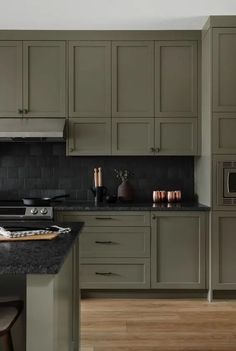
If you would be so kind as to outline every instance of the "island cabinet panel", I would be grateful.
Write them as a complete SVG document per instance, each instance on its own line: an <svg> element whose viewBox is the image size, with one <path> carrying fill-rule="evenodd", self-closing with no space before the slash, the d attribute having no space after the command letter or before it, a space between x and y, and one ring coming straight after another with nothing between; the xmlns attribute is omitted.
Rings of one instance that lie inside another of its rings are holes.
<svg viewBox="0 0 236 351"><path fill-rule="evenodd" d="M213 112L236 112L236 63L236 28L213 28L213 95Z"/></svg>
<svg viewBox="0 0 236 351"><path fill-rule="evenodd" d="M213 116L213 153L218 154L236 154L236 113L215 113Z"/></svg>
<svg viewBox="0 0 236 351"><path fill-rule="evenodd" d="M206 263L205 256L206 226L206 219L204 213L188 212L183 212L179 213L163 213L159 214L153 213L152 219L151 254L151 288L155 288L166 289L170 288L181 289L204 289L206 285L205 278Z"/></svg>
<svg viewBox="0 0 236 351"><path fill-rule="evenodd" d="M197 41L159 41L155 43L155 117L197 117L198 95L198 54Z"/></svg>
<svg viewBox="0 0 236 351"><path fill-rule="evenodd" d="M24 115L27 117L66 117L66 45L64 41L25 41L23 44L23 101Z"/></svg>
<svg viewBox="0 0 236 351"><path fill-rule="evenodd" d="M80 155L111 155L111 118L70 118L68 125L67 151L67 155L73 156Z"/></svg>
<svg viewBox="0 0 236 351"><path fill-rule="evenodd" d="M154 118L112 118L112 155L154 155Z"/></svg>
<svg viewBox="0 0 236 351"><path fill-rule="evenodd" d="M69 117L111 117L111 41L70 41L69 44Z"/></svg>
<svg viewBox="0 0 236 351"><path fill-rule="evenodd" d="M22 103L22 41L0 41L0 117L22 117L21 111L23 110Z"/></svg>
<svg viewBox="0 0 236 351"><path fill-rule="evenodd" d="M112 44L112 116L117 117L154 117L154 41L114 41Z"/></svg>
<svg viewBox="0 0 236 351"><path fill-rule="evenodd" d="M81 258L80 262L80 266L81 288L90 289L145 289L150 288L150 263L149 259L141 258Z"/></svg>
<svg viewBox="0 0 236 351"><path fill-rule="evenodd" d="M236 215L234 212L224 211L213 212L212 248L213 256L212 267L213 265L213 289L232 290L236 290L236 254L235 256L236 248Z"/></svg>
<svg viewBox="0 0 236 351"><path fill-rule="evenodd" d="M198 137L197 118L155 118L155 153L159 155L198 155Z"/></svg>

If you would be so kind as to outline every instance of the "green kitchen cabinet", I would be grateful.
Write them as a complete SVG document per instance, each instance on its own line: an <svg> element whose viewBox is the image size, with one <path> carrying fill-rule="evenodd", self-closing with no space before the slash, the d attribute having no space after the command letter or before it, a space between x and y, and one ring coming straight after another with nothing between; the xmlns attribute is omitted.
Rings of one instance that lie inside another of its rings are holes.
<svg viewBox="0 0 236 351"><path fill-rule="evenodd" d="M64 41L25 41L23 44L23 112L25 117L66 117L66 45Z"/></svg>
<svg viewBox="0 0 236 351"><path fill-rule="evenodd" d="M111 117L111 41L94 41L70 41L69 44L69 117Z"/></svg>
<svg viewBox="0 0 236 351"><path fill-rule="evenodd" d="M198 130L197 126L198 122L197 118L178 118L155 118L155 154L162 155L198 155Z"/></svg>
<svg viewBox="0 0 236 351"><path fill-rule="evenodd" d="M154 118L112 118L112 155L154 155Z"/></svg>
<svg viewBox="0 0 236 351"><path fill-rule="evenodd" d="M231 113L217 113L213 114L212 130L213 148L213 154L236 154L236 137L235 139L236 131L236 113L229 112Z"/></svg>
<svg viewBox="0 0 236 351"><path fill-rule="evenodd" d="M212 53L213 61L213 112L236 112L236 28L213 28L213 55Z"/></svg>
<svg viewBox="0 0 236 351"><path fill-rule="evenodd" d="M155 117L197 117L198 111L198 48L197 41L156 41L155 44Z"/></svg>
<svg viewBox="0 0 236 351"><path fill-rule="evenodd" d="M114 41L112 44L112 117L154 117L154 41Z"/></svg>
<svg viewBox="0 0 236 351"><path fill-rule="evenodd" d="M213 285L213 289L218 290L236 290L236 254L235 256L236 248L236 216L235 212L225 211L214 211L212 216L213 220L212 225L212 264L213 270L212 275Z"/></svg>
<svg viewBox="0 0 236 351"><path fill-rule="evenodd" d="M153 212L152 215L151 240L151 288L156 289L204 289L206 285L205 277L206 265L206 261L205 257L206 251L206 220L205 213L197 212L176 212L169 213L165 212L161 213Z"/></svg>
<svg viewBox="0 0 236 351"><path fill-rule="evenodd" d="M68 122L67 154L71 156L82 155L111 155L111 118L70 118Z"/></svg>
<svg viewBox="0 0 236 351"><path fill-rule="evenodd" d="M22 101L22 41L0 41L0 117L22 117L21 111L23 110Z"/></svg>
<svg viewBox="0 0 236 351"><path fill-rule="evenodd" d="M0 41L0 48L0 117L66 117L66 50L64 41Z"/></svg>

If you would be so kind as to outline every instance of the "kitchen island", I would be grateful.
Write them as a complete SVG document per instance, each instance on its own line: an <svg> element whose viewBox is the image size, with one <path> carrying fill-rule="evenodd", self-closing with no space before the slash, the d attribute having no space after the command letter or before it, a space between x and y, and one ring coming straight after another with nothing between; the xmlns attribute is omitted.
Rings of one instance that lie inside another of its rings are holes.
<svg viewBox="0 0 236 351"><path fill-rule="evenodd" d="M60 234L58 238L50 241L35 241L13 242L0 243L0 296L18 296L25 301L25 316L21 316L20 321L21 325L16 332L16 337L14 340L16 351L41 351L78 350L79 340L79 304L78 263L78 238L83 226L83 223L66 223L66 227L71 227L72 231L67 234ZM48 225L44 222L34 222L30 225L37 227ZM26 336L18 335L23 332ZM62 222L60 226L65 226ZM22 220L21 225L25 224ZM29 225L29 221L25 225Z"/></svg>

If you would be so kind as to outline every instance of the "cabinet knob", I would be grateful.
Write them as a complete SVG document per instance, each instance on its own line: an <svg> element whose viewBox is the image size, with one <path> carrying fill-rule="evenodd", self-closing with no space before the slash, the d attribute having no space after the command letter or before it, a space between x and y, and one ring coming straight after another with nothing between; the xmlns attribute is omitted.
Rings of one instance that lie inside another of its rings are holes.
<svg viewBox="0 0 236 351"><path fill-rule="evenodd" d="M72 152L75 150L72 148L70 148L69 151Z"/></svg>
<svg viewBox="0 0 236 351"><path fill-rule="evenodd" d="M151 147L150 150L151 152L155 152L155 148L153 147Z"/></svg>
<svg viewBox="0 0 236 351"><path fill-rule="evenodd" d="M160 148L159 147L155 149L155 152L160 152Z"/></svg>
<svg viewBox="0 0 236 351"><path fill-rule="evenodd" d="M156 219L156 215L152 215L152 219Z"/></svg>
<svg viewBox="0 0 236 351"><path fill-rule="evenodd" d="M22 109L18 109L18 113L21 114L23 113L23 110Z"/></svg>
<svg viewBox="0 0 236 351"><path fill-rule="evenodd" d="M27 108L26 110L25 108L23 111L24 114L27 114L28 112Z"/></svg>

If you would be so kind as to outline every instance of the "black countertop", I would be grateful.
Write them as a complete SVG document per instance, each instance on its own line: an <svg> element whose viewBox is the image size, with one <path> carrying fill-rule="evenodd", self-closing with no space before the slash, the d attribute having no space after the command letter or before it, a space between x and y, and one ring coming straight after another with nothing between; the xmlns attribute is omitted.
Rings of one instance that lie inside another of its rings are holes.
<svg viewBox="0 0 236 351"><path fill-rule="evenodd" d="M95 205L95 202L90 202L70 201L66 201L53 203L54 209L57 211L209 211L210 207L203 205L199 203L193 202L167 203L159 203L155 204L151 203L124 203L118 202L114 204L103 203Z"/></svg>
<svg viewBox="0 0 236 351"><path fill-rule="evenodd" d="M46 240L14 242L0 242L0 274L54 274L58 273L71 249L83 226L83 223L55 223L53 224L58 224L64 227L71 227L72 231L67 234L60 234L57 239L50 240ZM38 222L29 223L29 221L21 221L22 225L37 227L44 227L52 224L53 223ZM10 226L14 226L19 225L19 222L16 223L8 221ZM0 224L2 226L6 226L6 222Z"/></svg>

